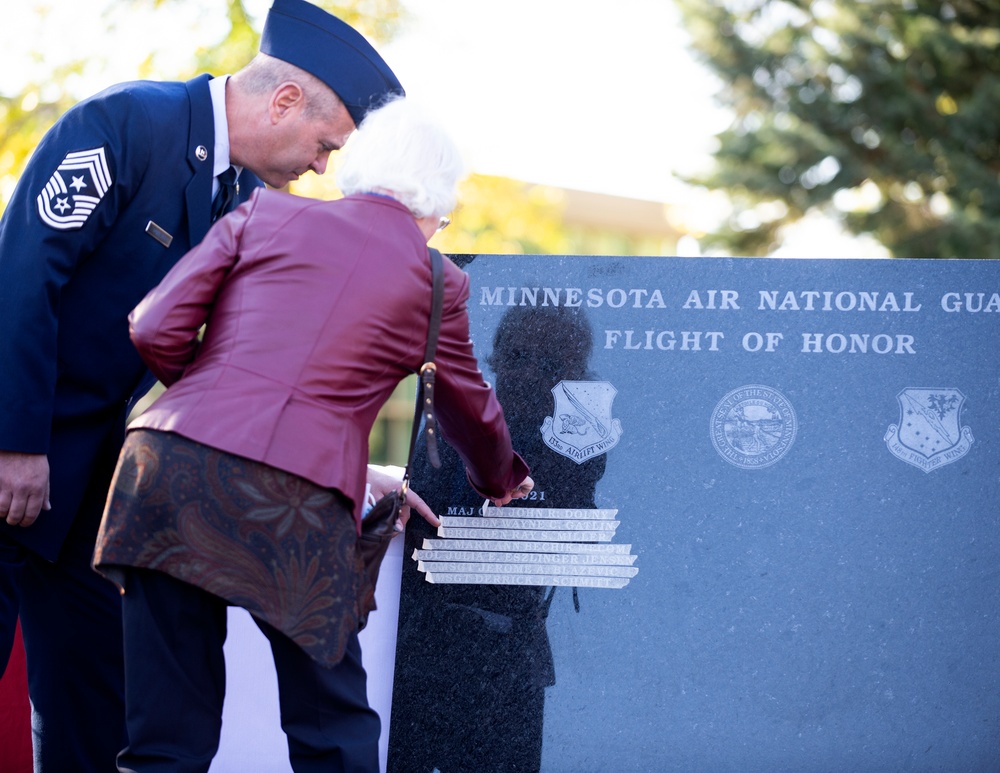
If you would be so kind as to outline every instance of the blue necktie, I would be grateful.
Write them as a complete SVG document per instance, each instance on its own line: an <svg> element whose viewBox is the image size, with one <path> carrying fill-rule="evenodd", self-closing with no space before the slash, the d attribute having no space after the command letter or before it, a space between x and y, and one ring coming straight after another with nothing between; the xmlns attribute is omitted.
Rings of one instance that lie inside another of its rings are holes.
<svg viewBox="0 0 1000 773"><path fill-rule="evenodd" d="M214 222L232 209L237 196L236 171L231 165L218 176L219 188L212 202L211 219Z"/></svg>

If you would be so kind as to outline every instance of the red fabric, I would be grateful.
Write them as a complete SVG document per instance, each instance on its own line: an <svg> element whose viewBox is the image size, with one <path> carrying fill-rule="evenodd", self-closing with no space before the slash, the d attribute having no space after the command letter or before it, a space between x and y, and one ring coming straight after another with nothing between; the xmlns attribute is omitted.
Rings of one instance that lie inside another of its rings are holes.
<svg viewBox="0 0 1000 773"><path fill-rule="evenodd" d="M32 773L32 754L30 724L30 711L28 695L25 654L19 626L18 627L11 656L6 670L0 682L0 773Z"/></svg>

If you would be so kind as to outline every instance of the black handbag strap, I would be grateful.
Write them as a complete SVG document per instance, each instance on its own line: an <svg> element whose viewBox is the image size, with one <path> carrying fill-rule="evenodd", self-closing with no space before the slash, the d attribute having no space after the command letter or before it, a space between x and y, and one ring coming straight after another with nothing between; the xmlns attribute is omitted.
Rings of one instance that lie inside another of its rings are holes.
<svg viewBox="0 0 1000 773"><path fill-rule="evenodd" d="M443 262L442 254L434 248L429 248L431 258L433 289L432 305L428 335L424 359L425 363L433 362L437 346L443 312L444 285Z"/></svg>
<svg viewBox="0 0 1000 773"><path fill-rule="evenodd" d="M403 477L401 492L405 500L415 448L422 420L426 437L428 460L435 469L441 467L437 445L437 426L434 414L434 385L436 370L434 361L443 313L444 285L443 259L441 253L433 248L429 248L432 272L432 301L428 334L424 356L424 362L419 372L419 382L417 388L413 424L407 462Z"/></svg>

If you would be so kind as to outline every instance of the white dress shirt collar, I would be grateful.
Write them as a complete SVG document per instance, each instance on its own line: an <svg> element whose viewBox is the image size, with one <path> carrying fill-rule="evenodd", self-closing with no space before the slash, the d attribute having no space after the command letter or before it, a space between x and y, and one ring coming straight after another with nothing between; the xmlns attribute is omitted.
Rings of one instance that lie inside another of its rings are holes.
<svg viewBox="0 0 1000 773"><path fill-rule="evenodd" d="M212 103L215 135L213 177L216 178L231 165L228 123L226 112L226 84L230 76L224 75L210 80L208 84ZM218 184L217 180L213 180L213 197L217 189ZM242 172L242 167L235 167L238 175Z"/></svg>

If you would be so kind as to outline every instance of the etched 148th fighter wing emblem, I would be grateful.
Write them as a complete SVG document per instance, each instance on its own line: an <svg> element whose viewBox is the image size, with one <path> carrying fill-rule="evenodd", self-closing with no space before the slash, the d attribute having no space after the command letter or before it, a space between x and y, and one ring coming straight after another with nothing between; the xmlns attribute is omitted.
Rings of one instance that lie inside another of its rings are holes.
<svg viewBox="0 0 1000 773"><path fill-rule="evenodd" d="M899 424L890 425L884 438L890 452L898 458L927 472L960 459L968 453L974 440L970 428L960 424L961 410L966 397L956 388L913 388L903 389L897 396L900 412Z"/></svg>
<svg viewBox="0 0 1000 773"><path fill-rule="evenodd" d="M57 230L72 230L81 228L110 188L113 183L103 147L68 153L52 175L42 191L36 198L38 213L44 223Z"/></svg>

